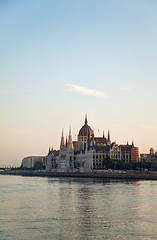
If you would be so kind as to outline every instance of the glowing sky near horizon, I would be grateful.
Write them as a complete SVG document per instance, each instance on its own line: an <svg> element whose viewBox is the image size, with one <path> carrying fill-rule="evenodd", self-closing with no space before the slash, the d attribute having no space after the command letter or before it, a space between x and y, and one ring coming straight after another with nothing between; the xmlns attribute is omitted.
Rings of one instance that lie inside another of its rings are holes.
<svg viewBox="0 0 157 240"><path fill-rule="evenodd" d="M32 155L46 155L50 145L57 149L59 148L62 127L66 136L71 125L73 138L75 141L79 130L84 123L84 117L87 112L89 125L94 129L95 135L100 136L104 130L106 135L109 128L111 135L111 140L121 144L134 140L135 145L139 147L141 152L149 152L150 146L157 150L157 115L156 110L157 96L156 92L157 86L157 13L157 2L153 0L104 0L81 0L77 1L38 0L30 1L8 0L0 2L0 110L1 114L0 121L0 165L20 165L23 158Z"/></svg>

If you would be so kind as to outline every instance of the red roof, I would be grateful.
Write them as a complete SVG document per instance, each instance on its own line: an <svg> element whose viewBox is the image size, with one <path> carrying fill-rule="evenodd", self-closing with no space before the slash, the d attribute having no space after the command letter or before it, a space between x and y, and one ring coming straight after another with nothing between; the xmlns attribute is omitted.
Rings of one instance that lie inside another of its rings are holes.
<svg viewBox="0 0 157 240"><path fill-rule="evenodd" d="M91 127L87 125L89 124L85 124L84 127L83 125L79 132L78 136L90 136L90 138L93 134L93 130L90 128Z"/></svg>
<svg viewBox="0 0 157 240"><path fill-rule="evenodd" d="M97 145L98 144L106 144L107 142L106 138L97 137L95 138L94 139Z"/></svg>
<svg viewBox="0 0 157 240"><path fill-rule="evenodd" d="M104 145L100 146L101 145L97 146L94 146L94 150L99 151L109 151L110 150L110 146L106 145L108 146L102 146Z"/></svg>

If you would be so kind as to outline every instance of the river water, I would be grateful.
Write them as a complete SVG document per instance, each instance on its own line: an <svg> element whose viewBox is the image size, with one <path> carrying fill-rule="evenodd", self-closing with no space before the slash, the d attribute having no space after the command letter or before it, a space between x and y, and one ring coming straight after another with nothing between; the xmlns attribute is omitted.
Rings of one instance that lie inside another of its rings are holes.
<svg viewBox="0 0 157 240"><path fill-rule="evenodd" d="M71 240L112 239L112 240L121 239L134 240L157 239L157 181L120 181L99 179L59 178L41 178L37 177L5 176L0 175L0 239L8 240L12 239L21 240L31 239L30 240L38 239Z"/></svg>

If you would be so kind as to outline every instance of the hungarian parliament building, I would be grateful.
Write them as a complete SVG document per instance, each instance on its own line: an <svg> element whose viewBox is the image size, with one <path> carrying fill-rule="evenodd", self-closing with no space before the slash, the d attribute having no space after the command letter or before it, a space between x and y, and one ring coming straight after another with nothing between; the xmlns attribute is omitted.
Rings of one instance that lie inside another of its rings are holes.
<svg viewBox="0 0 157 240"><path fill-rule="evenodd" d="M69 130L69 134L68 139L65 140L64 135L62 129L62 134L60 144L60 149L58 150L49 149L48 155L44 159L46 167L46 171L59 172L90 172L96 169L101 169L105 168L105 159L111 159L114 164L120 160L128 163L135 162L139 161L139 151L138 147L135 147L133 141L131 145L128 144L124 145L119 145L115 142L111 142L109 130L107 138L104 136L104 132L102 137L95 137L93 131L88 124L87 117L86 115L84 124L80 129L78 134L77 141L72 141L71 127Z"/></svg>

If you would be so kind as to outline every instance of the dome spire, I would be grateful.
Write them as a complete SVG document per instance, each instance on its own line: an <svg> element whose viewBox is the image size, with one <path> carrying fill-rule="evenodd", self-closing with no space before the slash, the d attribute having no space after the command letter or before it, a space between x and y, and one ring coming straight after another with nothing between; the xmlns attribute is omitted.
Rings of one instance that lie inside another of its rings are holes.
<svg viewBox="0 0 157 240"><path fill-rule="evenodd" d="M78 137L79 135L79 137L82 136L87 136L87 138L89 134L90 136L90 138L93 134L93 132L89 125L86 123L88 123L87 119L87 115L85 115L85 123L79 131Z"/></svg>
<svg viewBox="0 0 157 240"><path fill-rule="evenodd" d="M88 122L87 119L87 113L85 116L85 124L86 126Z"/></svg>

